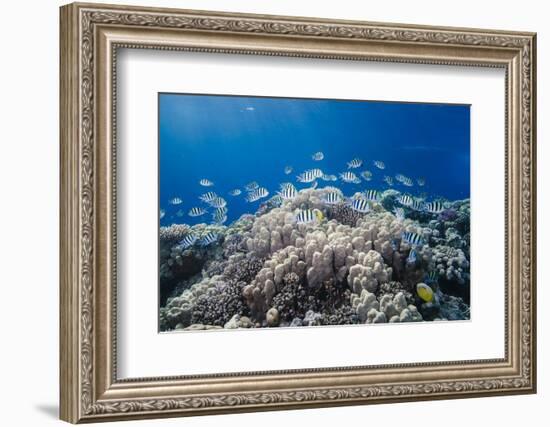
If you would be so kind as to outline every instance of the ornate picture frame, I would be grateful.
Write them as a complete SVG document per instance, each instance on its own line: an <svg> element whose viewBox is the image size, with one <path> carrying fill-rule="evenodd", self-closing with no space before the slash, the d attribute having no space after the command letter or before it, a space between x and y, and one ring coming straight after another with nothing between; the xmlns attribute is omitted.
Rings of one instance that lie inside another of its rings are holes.
<svg viewBox="0 0 550 427"><path fill-rule="evenodd" d="M76 3L61 7L61 28L60 133L61 137L60 300L60 349L61 419L72 423L299 408L529 393L536 392L536 229L536 35L531 33L299 18ZM491 67L503 68L506 74L505 185L505 358L499 359L299 370L117 380L116 290L117 246L116 223L116 66L118 48L147 49L348 60Z"/></svg>

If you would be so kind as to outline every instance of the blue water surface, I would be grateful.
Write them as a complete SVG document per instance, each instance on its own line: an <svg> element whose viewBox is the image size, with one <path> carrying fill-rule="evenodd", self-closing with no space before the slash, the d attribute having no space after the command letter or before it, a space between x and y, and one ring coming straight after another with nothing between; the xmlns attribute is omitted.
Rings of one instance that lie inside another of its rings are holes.
<svg viewBox="0 0 550 427"><path fill-rule="evenodd" d="M394 189L415 196L425 196L427 201L442 197L451 200L470 198L470 106L465 105L285 98L180 94L160 93L159 98L159 206L165 213L160 224L211 222L210 214L191 218L187 212L193 207L211 208L197 198L206 191L213 191L227 200L228 224L246 213L254 213L265 199L252 203L246 203L244 185L255 180L275 196L280 183L291 181L300 189L311 185L296 183L296 175L308 169L319 168L325 173L338 175L348 170L347 163L354 158L363 159L363 167L351 170L358 175L366 169L373 173L372 180L357 185L341 182L326 182L319 180L319 186L332 185L340 187L348 197L355 192L370 189L385 190L389 186L382 180L385 174L394 178ZM407 188L395 180L395 175L400 173L415 180L414 186ZM205 188L198 183L203 177L213 182L214 186ZM324 155L323 161L314 161L311 156L320 150ZM386 167L383 171L374 166L373 160L383 161ZM171 206L169 199L180 197L184 203ZM228 192L236 188L243 190L240 196L230 196ZM284 173L285 166L291 166L294 170L289 176ZM424 176L426 183L422 188L415 181Z"/></svg>

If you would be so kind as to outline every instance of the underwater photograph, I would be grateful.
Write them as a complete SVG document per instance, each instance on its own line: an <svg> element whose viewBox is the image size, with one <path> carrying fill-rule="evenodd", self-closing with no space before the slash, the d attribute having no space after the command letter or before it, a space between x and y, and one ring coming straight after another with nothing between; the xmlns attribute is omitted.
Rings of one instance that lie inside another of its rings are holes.
<svg viewBox="0 0 550 427"><path fill-rule="evenodd" d="M159 178L159 328L160 332L248 328L326 326L462 320L470 320L470 105L350 100L158 93Z"/></svg>

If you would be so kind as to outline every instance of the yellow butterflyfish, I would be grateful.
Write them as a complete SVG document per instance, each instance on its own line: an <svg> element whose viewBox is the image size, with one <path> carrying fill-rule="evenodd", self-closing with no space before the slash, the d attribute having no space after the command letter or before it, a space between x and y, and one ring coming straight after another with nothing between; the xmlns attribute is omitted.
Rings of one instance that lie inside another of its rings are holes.
<svg viewBox="0 0 550 427"><path fill-rule="evenodd" d="M434 293L431 287L423 283L418 283L416 286L416 290L418 295L422 300L426 302L430 302L432 301L434 297Z"/></svg>

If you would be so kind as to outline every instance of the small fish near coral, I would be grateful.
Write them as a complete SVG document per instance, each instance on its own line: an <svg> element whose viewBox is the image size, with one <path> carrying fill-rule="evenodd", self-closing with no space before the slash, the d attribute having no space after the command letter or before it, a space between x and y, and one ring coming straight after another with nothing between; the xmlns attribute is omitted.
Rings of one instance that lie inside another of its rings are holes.
<svg viewBox="0 0 550 427"><path fill-rule="evenodd" d="M469 148L469 106L355 101L265 98L164 94L160 98L159 276L160 290L159 318L161 331L201 331L347 325L465 320L470 319L470 213ZM422 156L410 157L410 147L422 146ZM382 126L387 122L395 123L394 130ZM188 120L179 120L183 110ZM449 157L441 158L443 148Z"/></svg>

